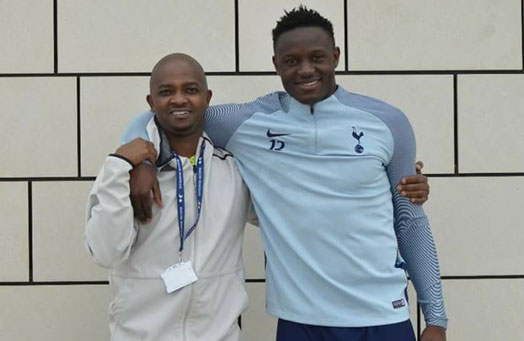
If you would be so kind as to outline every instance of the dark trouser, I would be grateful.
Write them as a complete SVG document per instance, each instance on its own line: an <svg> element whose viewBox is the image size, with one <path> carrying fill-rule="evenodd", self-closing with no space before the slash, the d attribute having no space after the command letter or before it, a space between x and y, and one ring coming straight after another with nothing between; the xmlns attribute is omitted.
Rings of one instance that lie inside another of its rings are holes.
<svg viewBox="0 0 524 341"><path fill-rule="evenodd" d="M279 319L277 330L277 341L415 341L415 335L410 320L398 323L386 325L367 327L333 327L317 326L297 323L285 320Z"/></svg>

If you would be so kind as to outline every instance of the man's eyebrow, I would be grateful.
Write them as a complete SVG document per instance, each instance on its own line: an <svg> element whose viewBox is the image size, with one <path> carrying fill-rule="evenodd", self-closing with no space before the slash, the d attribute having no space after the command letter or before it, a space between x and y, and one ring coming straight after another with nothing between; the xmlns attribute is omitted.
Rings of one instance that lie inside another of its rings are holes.
<svg viewBox="0 0 524 341"><path fill-rule="evenodd" d="M320 48L311 49L309 52L309 54L322 52L323 53L327 53L324 48L318 47ZM283 57L288 56L293 56L299 53L299 52L295 50L292 50L286 53L281 53L281 54Z"/></svg>
<svg viewBox="0 0 524 341"><path fill-rule="evenodd" d="M182 84L185 86L191 86L195 85L200 87L201 86L203 85L200 82L196 81L192 81Z"/></svg>
<svg viewBox="0 0 524 341"><path fill-rule="evenodd" d="M184 86L195 86L195 85L200 87L202 86L201 82L195 81L189 81L182 84ZM173 87L173 85L169 83L162 83L158 85L157 88L162 88L164 87L169 88Z"/></svg>

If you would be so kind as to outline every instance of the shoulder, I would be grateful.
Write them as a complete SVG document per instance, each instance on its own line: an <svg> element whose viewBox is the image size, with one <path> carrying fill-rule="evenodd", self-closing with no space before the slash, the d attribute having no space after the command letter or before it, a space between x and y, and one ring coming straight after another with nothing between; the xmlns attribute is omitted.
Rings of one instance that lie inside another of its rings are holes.
<svg viewBox="0 0 524 341"><path fill-rule="evenodd" d="M282 109L282 100L285 100L289 96L286 92L278 91L276 92L272 92L260 97L259 97L252 101L240 105L240 111L252 113L264 113L269 114L278 111Z"/></svg>
<svg viewBox="0 0 524 341"><path fill-rule="evenodd" d="M207 154L209 155L207 160L210 168L210 181L224 190L238 192L244 190L244 184L235 160L232 153L222 148L212 145L212 142L206 138L208 144L212 149L211 153Z"/></svg>
<svg viewBox="0 0 524 341"><path fill-rule="evenodd" d="M208 110L208 114L215 115L220 115L232 113L236 116L239 112L242 113L248 113L261 112L270 113L278 110L282 107L281 103L281 99L286 97L288 93L282 92L273 92L257 98L249 102L241 103L218 104L210 106Z"/></svg>
<svg viewBox="0 0 524 341"><path fill-rule="evenodd" d="M258 98L250 102L239 104L227 104L215 105L208 108L205 118L205 130L218 146L225 147L229 144L230 140L240 126L245 122L251 119L253 115L258 113L269 114L279 111L282 107L280 99L286 93L278 92L274 92Z"/></svg>
<svg viewBox="0 0 524 341"><path fill-rule="evenodd" d="M232 154L226 150L221 148L215 147L213 151L213 157L223 161L233 162L234 161L233 156L233 154Z"/></svg>
<svg viewBox="0 0 524 341"><path fill-rule="evenodd" d="M206 141L206 149L210 148L211 150L210 156L212 157L212 161L221 161L234 162L233 155L233 154L226 150L215 145L215 144L210 138L207 134L204 134L202 138Z"/></svg>
<svg viewBox="0 0 524 341"><path fill-rule="evenodd" d="M336 98L343 104L352 107L373 113L377 114L386 115L396 115L405 116L403 112L398 108L382 100L372 97L347 91L343 88L339 87L335 93Z"/></svg>
<svg viewBox="0 0 524 341"><path fill-rule="evenodd" d="M338 88L335 95L341 104L364 111L375 116L384 122L390 129L395 130L400 129L402 130L407 129L411 129L407 116L398 108L382 100L372 97L346 91L346 90L340 87Z"/></svg>

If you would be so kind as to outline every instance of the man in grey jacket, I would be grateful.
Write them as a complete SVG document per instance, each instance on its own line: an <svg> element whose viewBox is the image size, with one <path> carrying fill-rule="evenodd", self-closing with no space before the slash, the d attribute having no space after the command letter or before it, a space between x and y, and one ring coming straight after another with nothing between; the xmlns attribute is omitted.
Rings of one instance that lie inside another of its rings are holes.
<svg viewBox="0 0 524 341"><path fill-rule="evenodd" d="M109 309L112 340L121 341L152 340L156 341L191 340L239 340L240 332L237 319L247 306L241 254L244 229L251 206L249 194L230 154L214 146L203 131L204 114L212 95L208 88L203 70L196 60L184 54L172 54L161 59L153 69L150 82L150 93L146 98L155 116L146 124L150 141L136 139L122 146L107 157L89 196L85 240L89 253L97 264L110 269L110 283L115 295ZM157 167L159 185L163 193L164 209L156 208L147 224L133 218L133 210L129 197L130 188L129 181L133 168L144 160L148 160ZM161 151L158 157L155 149Z"/></svg>

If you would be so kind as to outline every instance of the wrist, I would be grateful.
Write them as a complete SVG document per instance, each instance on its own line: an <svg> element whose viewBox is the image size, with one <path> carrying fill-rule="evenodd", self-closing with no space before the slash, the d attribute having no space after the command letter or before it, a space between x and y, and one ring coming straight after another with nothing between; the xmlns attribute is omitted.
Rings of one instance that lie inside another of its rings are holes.
<svg viewBox="0 0 524 341"><path fill-rule="evenodd" d="M439 328L445 330L447 330L448 320L446 319L433 319L430 321L426 321L426 326L429 327Z"/></svg>
<svg viewBox="0 0 524 341"><path fill-rule="evenodd" d="M119 158L129 163L133 169L135 166L135 165L131 160L126 157L119 154L113 153L109 154L108 156Z"/></svg>

